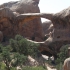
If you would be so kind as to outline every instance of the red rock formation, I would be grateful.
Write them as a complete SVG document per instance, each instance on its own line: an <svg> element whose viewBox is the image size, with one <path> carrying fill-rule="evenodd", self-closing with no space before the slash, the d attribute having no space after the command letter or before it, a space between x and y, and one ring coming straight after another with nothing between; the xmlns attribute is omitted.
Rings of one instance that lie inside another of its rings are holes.
<svg viewBox="0 0 70 70"><path fill-rule="evenodd" d="M42 42L37 42L41 45L40 50L41 48L43 52L44 51L48 52L53 55L56 55L59 51L62 46L68 44L70 44L70 7L60 12L55 14L51 14L50 12L50 14L46 13L37 13L31 14L27 14L28 16L29 18L30 16L29 20L31 18L32 19L36 18L41 17L48 19L52 21L54 27L52 32L51 32L49 37L46 41ZM23 16L26 14L21 15Z"/></svg>
<svg viewBox="0 0 70 70"><path fill-rule="evenodd" d="M3 34L0 30L0 42L2 42L3 38Z"/></svg>
<svg viewBox="0 0 70 70"><path fill-rule="evenodd" d="M33 21L25 22L24 24L24 20L19 19L19 20L14 18L10 20L8 17L5 18L4 16L4 18L0 19L0 28L1 26L0 31L2 31L3 32L4 38L8 38L13 37L17 34L21 34L23 36L28 38L29 36L29 39L33 39L37 41L42 41L43 37L44 37L43 32L42 26L40 18L34 19ZM19 1L6 3L0 6L0 8L2 8L4 10L6 6L7 8L5 9L9 8L10 10L9 11L12 11L10 13L13 13L11 16L16 15L24 13L39 13L40 11L38 6L39 0L23 0ZM5 15L6 17L5 13L6 15L6 11L3 11L2 10L3 14L1 13L0 15L2 15L2 17ZM9 15L10 17L10 15L9 12L8 12L7 16ZM1 10L0 11L1 12Z"/></svg>
<svg viewBox="0 0 70 70"><path fill-rule="evenodd" d="M32 12L34 13L30 13L26 12L29 14L19 14L23 12L21 11L19 12L18 10L16 13L16 10L17 8L15 7L16 9L14 9L13 8L14 6L13 5L10 9L6 8L0 9L0 27L1 27L0 31L4 32L3 33L3 35L6 39L7 38L17 35L15 34L20 34L33 40L37 38L42 39L43 35L42 30L42 26L41 28L42 24L40 22L40 18L38 22L38 19L34 20L29 22L29 20L33 20L31 19L42 17L48 19L52 21L54 27L52 32L49 33L49 36L47 40L43 42L36 42L34 43L38 43L40 44L40 48L38 48L42 51L40 52L45 51L47 52L51 55L57 55L57 54L59 51L61 47L62 46L66 44L70 44L70 6L69 8L64 10L60 12L55 14L47 13L39 13L35 12L37 13ZM35 1L33 0L32 3L32 4L29 2L33 8L34 8L36 1L36 0ZM20 6L22 6L21 1L20 3L19 1L20 5L21 4ZM30 8L30 7L29 3L27 6ZM33 42L35 41L30 41ZM19 8L20 10L20 7ZM27 7L26 8L27 10ZM38 9L39 11L39 8ZM30 10L31 12L31 9ZM9 23L6 23L7 22Z"/></svg>

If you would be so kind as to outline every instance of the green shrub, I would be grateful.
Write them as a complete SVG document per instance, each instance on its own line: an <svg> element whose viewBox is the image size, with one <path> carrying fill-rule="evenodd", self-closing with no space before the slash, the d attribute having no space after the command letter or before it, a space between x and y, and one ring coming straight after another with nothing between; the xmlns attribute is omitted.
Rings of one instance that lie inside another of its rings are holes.
<svg viewBox="0 0 70 70"><path fill-rule="evenodd" d="M9 70L16 70L16 68L15 67L11 67L11 69Z"/></svg>
<svg viewBox="0 0 70 70"><path fill-rule="evenodd" d="M14 62L12 62L12 66L15 66L13 67L17 66L21 66L22 68L22 66L27 60L27 56L26 56L23 54L20 55L19 53L15 53L14 56L13 60L14 58Z"/></svg>
<svg viewBox="0 0 70 70"><path fill-rule="evenodd" d="M70 44L69 44L62 46L59 53L58 54L57 53L58 57L56 61L56 66L57 70L62 70L62 67L65 59L68 58L68 48L70 45Z"/></svg>
<svg viewBox="0 0 70 70"><path fill-rule="evenodd" d="M58 70L62 70L63 69L63 65L64 64L60 63L56 65L56 69Z"/></svg>
<svg viewBox="0 0 70 70"><path fill-rule="evenodd" d="M16 52L14 53L10 52L9 47L5 46L7 47L2 47L2 52L0 54L0 62L5 64L1 65L0 64L2 70L5 66L7 70L11 70L10 64L12 67L21 66L22 68L22 66L27 60L27 56L26 56L23 54L19 55L21 54ZM11 61L14 60L13 62ZM3 65L4 65L4 66L3 67Z"/></svg>
<svg viewBox="0 0 70 70"><path fill-rule="evenodd" d="M10 39L10 44L4 47L4 46L0 44L0 62L4 63L5 65L5 66L0 65L2 70L4 70L4 67L6 67L6 69L5 70L7 69L8 70L15 70L15 67L19 66L22 67L23 65L27 60L27 56L30 55L34 57L35 57L39 56L37 55L41 53L40 52L38 49L39 44L37 44L27 41L28 40L19 35L17 35L16 34L15 39ZM12 67L13 68L10 67L11 65ZM28 70L29 70L29 69L28 68ZM40 70L41 70L41 69L40 68Z"/></svg>
<svg viewBox="0 0 70 70"><path fill-rule="evenodd" d="M41 66L37 67L25 67L21 70L47 70L45 69Z"/></svg>
<svg viewBox="0 0 70 70"><path fill-rule="evenodd" d="M7 70L6 65L2 62L0 62L0 70Z"/></svg>
<svg viewBox="0 0 70 70"><path fill-rule="evenodd" d="M65 45L61 47L60 52L56 55L58 55L58 57L56 61L57 65L59 63L63 63L64 61L68 56L68 48L70 45L68 44L69 45Z"/></svg>
<svg viewBox="0 0 70 70"><path fill-rule="evenodd" d="M17 35L16 34L15 39L10 39L10 45L12 48L14 52L20 52L18 53L23 54L27 56L29 56L27 55L35 56L39 53L40 53L38 49L39 44L36 44L29 41L26 41L28 40L19 35Z"/></svg>

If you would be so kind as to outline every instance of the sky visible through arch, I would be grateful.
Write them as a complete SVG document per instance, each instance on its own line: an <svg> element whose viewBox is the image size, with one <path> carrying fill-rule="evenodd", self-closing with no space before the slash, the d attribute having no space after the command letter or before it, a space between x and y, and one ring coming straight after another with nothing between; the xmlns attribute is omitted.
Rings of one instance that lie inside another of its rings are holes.
<svg viewBox="0 0 70 70"><path fill-rule="evenodd" d="M40 10L40 12L45 13L56 13L70 6L70 0L40 0L39 4ZM0 0L0 4L1 4L11 1L20 1L18 0ZM44 18L43 21L45 21Z"/></svg>
<svg viewBox="0 0 70 70"><path fill-rule="evenodd" d="M55 13L59 12L64 9L69 7L70 5L70 0L40 0L39 6L40 8L40 12L47 13ZM47 21L44 19L42 19L42 21Z"/></svg>

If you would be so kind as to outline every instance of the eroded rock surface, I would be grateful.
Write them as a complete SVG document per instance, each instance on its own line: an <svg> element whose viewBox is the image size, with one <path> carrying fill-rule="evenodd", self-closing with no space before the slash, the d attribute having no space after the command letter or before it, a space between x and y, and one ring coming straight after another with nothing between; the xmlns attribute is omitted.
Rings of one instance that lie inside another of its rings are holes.
<svg viewBox="0 0 70 70"><path fill-rule="evenodd" d="M69 10L70 12L70 7L66 9L65 9L62 11L53 15L53 18L51 20L53 24L54 28L53 32L51 36L52 40L52 43L51 41L49 45L48 45L50 49L53 49L51 50L55 51L55 53L59 52L59 50L63 45L70 44L70 14ZM47 40L50 41L50 39ZM46 41L46 43L47 43L47 42Z"/></svg>
<svg viewBox="0 0 70 70"><path fill-rule="evenodd" d="M42 42L37 42L40 43L41 47L40 49L43 51L43 50L50 53L50 54L55 55L59 52L60 49L63 45L70 44L70 7L66 9L64 9L64 10L60 12L55 14L51 13L41 13L27 14L31 19L32 19L36 18L41 17L51 20L51 21L53 24L53 31L51 32L50 33L49 37L46 41ZM25 14L24 13L24 15L25 15Z"/></svg>
<svg viewBox="0 0 70 70"><path fill-rule="evenodd" d="M63 66L63 70L70 70L70 58L66 58L68 59L65 59Z"/></svg>
<svg viewBox="0 0 70 70"><path fill-rule="evenodd" d="M53 25L51 21L46 21L42 23L43 29L45 35L48 34L50 34L48 33L53 31Z"/></svg>
<svg viewBox="0 0 70 70"><path fill-rule="evenodd" d="M40 12L38 6L38 2L40 1L36 0L28 0L25 2L24 2L25 0L20 0L22 1L18 2L9 8L0 8L0 31L4 32L3 33L4 39L6 38L8 39L9 37L13 37L17 34L20 34L27 38L32 39L30 40L32 43L33 42L38 43L40 44L40 48L39 48L41 52L52 55L57 55L57 54L62 46L68 44L70 44L70 7L60 12L55 14L51 13L37 13ZM53 24L53 29L49 34L49 35L48 39L42 42L39 42L31 41L32 40L36 40L37 38L38 40L43 38L43 34L42 25L39 17L41 17L51 20L51 21ZM24 5L24 7L23 8L25 9L24 12L23 11L24 10L20 8ZM35 8L37 7L37 12ZM34 21L29 21L29 20L33 20ZM21 11L18 10L23 10ZM39 19L34 19L37 18ZM25 13L23 14L21 13Z"/></svg>
<svg viewBox="0 0 70 70"><path fill-rule="evenodd" d="M6 3L0 6L0 13L1 11L0 15L1 19L0 17L0 31L2 31L5 39L8 38L6 39L13 37L17 34L19 34L23 36L28 38L29 39L37 41L42 41L44 36L43 33L42 25L41 22L40 18L37 18L33 20L28 22L24 22L23 18L21 21L20 17L21 18L20 16L17 20L16 16L17 16L24 13L39 13L40 11L38 6L39 2L39 0L21 0L19 1ZM9 10L10 11L7 10L8 8Z"/></svg>

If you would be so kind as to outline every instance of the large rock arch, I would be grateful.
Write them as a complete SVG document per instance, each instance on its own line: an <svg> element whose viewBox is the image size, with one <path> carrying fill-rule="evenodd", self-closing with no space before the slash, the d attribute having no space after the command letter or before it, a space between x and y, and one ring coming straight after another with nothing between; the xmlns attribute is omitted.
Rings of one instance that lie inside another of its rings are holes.
<svg viewBox="0 0 70 70"><path fill-rule="evenodd" d="M30 13L30 14L23 14L21 15L23 19L23 16L25 16L26 15L27 18L29 18L29 20L35 19L34 18L42 17L51 20L53 24L54 28L53 28L53 32L52 33L51 32L49 38L46 41L43 42L39 42L41 44L41 46L43 46L42 50L45 47L46 51L49 51L49 53L54 54L54 55L58 53L61 47L64 45L66 45L66 44L70 44L70 12L69 11L70 11L70 7L66 9L63 10L64 10L58 13L55 14L52 14L52 13ZM50 48L48 49L48 48ZM20 16L19 16L20 17ZM28 17L27 16L28 16ZM50 49L50 50L49 50Z"/></svg>
<svg viewBox="0 0 70 70"><path fill-rule="evenodd" d="M22 30L19 30L20 28L18 30L17 26L18 28L18 24L20 24L20 20L22 25L22 21L24 23L31 21L29 20L33 20L33 19L42 17L47 19L51 20L54 26L53 30L50 34L49 38L46 40L42 42L37 42L29 40L29 41L33 42L38 43L40 44L40 48L38 48L42 51L45 50L45 51L50 53L52 55L57 55L57 54L59 51L62 45L69 44L70 44L70 7L60 12L55 14L51 13L41 13L35 12L37 13L33 12L35 13L27 13L29 12L25 13L21 14L22 13L17 13L15 10L15 12L10 10L9 8L1 8L0 11L0 19L5 19L5 22L8 18L10 22L11 20L13 25L14 23L13 27L16 26L16 29L14 29L15 33L14 31L15 34L20 34L18 33ZM39 36L40 32L39 34L38 32L38 38ZM0 26L1 28L2 26L3 25ZM42 38L42 37L43 36L39 37ZM1 22L0 24L2 24ZM20 27L22 27L21 25Z"/></svg>

